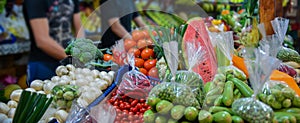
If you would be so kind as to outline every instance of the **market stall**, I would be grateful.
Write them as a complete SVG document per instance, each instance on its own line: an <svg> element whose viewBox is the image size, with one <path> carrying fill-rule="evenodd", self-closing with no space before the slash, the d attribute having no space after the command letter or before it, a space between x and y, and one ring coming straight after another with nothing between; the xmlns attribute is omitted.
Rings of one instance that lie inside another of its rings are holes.
<svg viewBox="0 0 300 123"><path fill-rule="evenodd" d="M148 23L148 28L136 28L131 32L132 38L119 40L112 48L100 49L95 45L99 38L79 38L74 40L66 47L65 52L69 57L60 61L61 65L55 71L56 75L48 80L34 80L29 87L21 89L18 85L10 85L10 89L4 90L3 94L6 99L0 103L0 122L11 123L32 123L36 122L43 123L61 122L76 123L204 123L242 123L246 122L287 123L300 123L300 90L299 85L300 65L300 55L288 42L286 37L290 20L285 18L274 16L276 3L272 0L259 0L249 0L244 4L245 8L238 11L225 9L219 10L219 17L191 17L186 20L174 15L153 10L140 12ZM99 26L92 23L102 21L88 10L82 15L82 19L86 22L84 28L89 34L98 33ZM0 54L6 55L11 47L15 47L19 50L11 52L16 53L28 51L27 42L16 42L18 43L0 45ZM242 1L229 1L220 4L239 6ZM199 1L200 5L221 3L208 1ZM259 8L260 15L254 12ZM92 16L86 17L87 13Z"/></svg>

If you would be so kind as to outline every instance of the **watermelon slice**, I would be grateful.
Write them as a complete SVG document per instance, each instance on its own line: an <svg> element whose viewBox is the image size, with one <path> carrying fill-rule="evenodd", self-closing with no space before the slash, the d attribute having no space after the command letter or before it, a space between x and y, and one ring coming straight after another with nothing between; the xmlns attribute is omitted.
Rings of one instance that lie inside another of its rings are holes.
<svg viewBox="0 0 300 123"><path fill-rule="evenodd" d="M186 66L188 66L188 60L187 62L188 57L186 52L185 51L188 42L193 43L197 46L199 47L199 45L196 45L200 43L203 49L206 53L204 56L204 59L200 61L200 63L195 66L194 65L193 71L201 75L202 78L204 82L205 83L213 80L215 73L216 75L217 69L217 64L216 57L213 46L212 45L203 19L199 17L198 17L190 19L187 23L188 23L188 26L183 37L182 45L183 57L184 57Z"/></svg>

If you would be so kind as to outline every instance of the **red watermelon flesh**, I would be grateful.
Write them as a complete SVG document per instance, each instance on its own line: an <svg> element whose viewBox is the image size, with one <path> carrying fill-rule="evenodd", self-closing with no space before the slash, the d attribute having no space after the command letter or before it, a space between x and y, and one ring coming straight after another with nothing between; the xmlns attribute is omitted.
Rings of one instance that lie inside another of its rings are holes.
<svg viewBox="0 0 300 123"><path fill-rule="evenodd" d="M188 65L188 60L187 62L188 57L186 51L185 53L186 46L188 42L193 43L197 46L199 47L199 45L196 45L200 43L201 46L203 51L205 51L206 55L205 53L203 60L199 61L200 63L196 65L193 69L193 71L200 74L204 82L205 83L213 80L214 77L217 71L217 65L216 56L214 50L214 49L209 38L208 32L207 32L204 21L202 18L198 17L197 18L193 18L188 21L188 26L185 32L183 39L182 48L183 52L183 56L185 60L185 64Z"/></svg>

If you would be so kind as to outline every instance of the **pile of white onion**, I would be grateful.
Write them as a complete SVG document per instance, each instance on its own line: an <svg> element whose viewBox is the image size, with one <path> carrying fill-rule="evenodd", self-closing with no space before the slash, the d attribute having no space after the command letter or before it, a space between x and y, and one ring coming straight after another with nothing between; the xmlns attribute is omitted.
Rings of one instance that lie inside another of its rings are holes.
<svg viewBox="0 0 300 123"><path fill-rule="evenodd" d="M115 75L114 71L107 72L95 70L91 70L87 68L76 68L70 64L69 65L57 67L56 72L57 76L53 76L50 80L35 80L31 83L30 88L25 89L25 90L44 94L51 95L51 91L54 86L59 85L75 85L79 86L79 89L81 93L77 101L80 106L85 107L102 94L102 91L108 88L112 83ZM11 122L16 108L22 92L22 88L17 90L13 91L10 97L11 100L7 104L3 103L0 103L0 122L3 122L5 118L7 123ZM49 119L40 122L47 122L53 118L57 119L61 122L65 122L69 112L61 109L54 109L51 106L46 112L42 119L47 118Z"/></svg>

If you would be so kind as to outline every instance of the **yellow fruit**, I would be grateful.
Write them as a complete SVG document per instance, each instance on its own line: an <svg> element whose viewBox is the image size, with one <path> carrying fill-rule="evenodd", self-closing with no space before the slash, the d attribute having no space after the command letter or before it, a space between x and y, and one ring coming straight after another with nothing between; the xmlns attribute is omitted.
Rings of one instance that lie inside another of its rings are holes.
<svg viewBox="0 0 300 123"><path fill-rule="evenodd" d="M13 91L18 89L22 89L21 88L19 85L15 84L11 84L7 86L4 88L4 96L6 99L10 99L10 96Z"/></svg>
<svg viewBox="0 0 300 123"><path fill-rule="evenodd" d="M27 84L26 83L26 77L27 79L26 75L24 75L20 77L17 84L23 89L28 88Z"/></svg>

